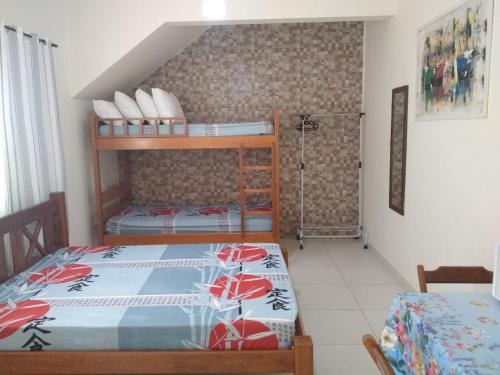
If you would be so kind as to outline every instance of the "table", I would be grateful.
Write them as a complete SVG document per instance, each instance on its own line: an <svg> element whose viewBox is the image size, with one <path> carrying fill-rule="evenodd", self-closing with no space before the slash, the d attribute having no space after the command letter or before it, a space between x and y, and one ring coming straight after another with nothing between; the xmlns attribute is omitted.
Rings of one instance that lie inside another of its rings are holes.
<svg viewBox="0 0 500 375"><path fill-rule="evenodd" d="M449 374L470 374L479 375L500 374L500 302L488 294L472 293L439 294L433 293L400 293L394 299L380 341L381 349L390 362L396 374L422 374L426 375Z"/></svg>

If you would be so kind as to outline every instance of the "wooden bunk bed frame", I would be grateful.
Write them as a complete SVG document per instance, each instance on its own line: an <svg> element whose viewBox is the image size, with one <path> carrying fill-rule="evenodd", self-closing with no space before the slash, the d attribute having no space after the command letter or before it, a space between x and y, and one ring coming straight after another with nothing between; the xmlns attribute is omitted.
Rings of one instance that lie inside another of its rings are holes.
<svg viewBox="0 0 500 375"><path fill-rule="evenodd" d="M24 375L89 374L154 374L267 373L291 372L297 375L313 375L313 344L310 336L304 336L300 317L295 321L296 331L293 348L288 349L232 351L188 350L126 351L51 351L44 352L0 351L0 374ZM68 246L68 231L64 193L52 193L50 200L25 210L0 218L0 283L24 270L45 256L62 247ZM13 272L9 272L4 243L5 235L10 235L13 264ZM43 245L39 241L39 233L43 233ZM25 251L24 240L28 242L28 252ZM287 251L283 248L283 254L287 263ZM27 228L35 222L34 231Z"/></svg>
<svg viewBox="0 0 500 375"><path fill-rule="evenodd" d="M221 136L188 136L188 126L185 118L119 118L100 119L94 112L91 117L91 135L95 186L96 216L99 245L116 245L182 243L245 242L279 242L280 236L279 138L280 122L279 110L273 109L274 131L271 135ZM182 150L197 149L239 149L239 198L241 217L241 231L225 233L219 232L202 233L146 234L105 234L105 222L122 211L132 202L128 156L125 155L123 183L107 191L102 190L100 166L100 152L113 150L117 151L136 150L159 150L161 149ZM251 194L271 194L272 208L272 232L245 232L245 216L270 215L267 211L246 211L246 195ZM251 148L270 149L272 154L272 165L244 165L245 149ZM271 172L272 183L270 188L245 188L245 173L249 171L266 171ZM137 135L130 135L128 126L124 126L124 135L116 135L114 125L132 122L139 122ZM146 121L159 124L160 120L168 126L170 135L160 135L159 125L143 125ZM109 125L110 135L104 136L99 135L99 126L104 121ZM172 135L174 123L183 123L183 135ZM148 126L150 131L145 133L144 129Z"/></svg>

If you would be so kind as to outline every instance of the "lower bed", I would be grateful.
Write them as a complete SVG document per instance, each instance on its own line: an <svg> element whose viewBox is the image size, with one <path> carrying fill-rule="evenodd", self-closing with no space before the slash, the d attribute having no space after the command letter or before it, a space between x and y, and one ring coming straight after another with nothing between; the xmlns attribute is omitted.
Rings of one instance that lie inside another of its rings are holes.
<svg viewBox="0 0 500 375"><path fill-rule="evenodd" d="M158 245L118 247L71 247L62 249L47 256L30 268L0 285L0 350L33 351L118 350L207 349L215 350L274 349L292 347L295 331L294 323L297 316L297 303L279 244L247 244Z"/></svg>
<svg viewBox="0 0 500 375"><path fill-rule="evenodd" d="M105 225L105 233L110 234L154 234L169 233L240 232L241 228L240 209L239 204L226 204L224 205L191 205L187 206L163 205L134 205L130 206L119 214L110 218ZM269 212L269 215L245 216L245 232L272 232L272 225L271 206L267 203L251 204L247 207L248 211L258 211L262 213Z"/></svg>
<svg viewBox="0 0 500 375"><path fill-rule="evenodd" d="M251 135L268 135L273 133L273 126L271 122L267 121L261 121L257 122L216 123L193 123L187 124L188 136L228 136ZM158 129L153 125L143 125L143 131L145 136L162 135L170 135L170 130L168 125L163 124L159 124ZM133 124L127 124L128 136L140 136L140 126ZM111 126L108 124L103 124L99 126L99 136L111 136ZM181 136L184 135L184 124L180 123L173 123L173 134ZM126 136L124 125L113 125L114 136Z"/></svg>

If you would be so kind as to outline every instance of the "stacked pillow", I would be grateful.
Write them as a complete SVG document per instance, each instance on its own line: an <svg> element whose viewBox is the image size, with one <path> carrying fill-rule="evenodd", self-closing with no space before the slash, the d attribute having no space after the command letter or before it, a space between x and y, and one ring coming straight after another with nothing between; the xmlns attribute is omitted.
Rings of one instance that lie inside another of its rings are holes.
<svg viewBox="0 0 500 375"><path fill-rule="evenodd" d="M114 98L116 106L121 113L122 113L124 117L129 118L140 118L144 117L142 112L135 100L134 100L127 95L119 91L115 91ZM137 120L130 121L135 125L139 125L141 121Z"/></svg>
<svg viewBox="0 0 500 375"><path fill-rule="evenodd" d="M152 88L152 97L155 105L161 117L184 117L184 113L176 96L173 94L161 89L157 88Z"/></svg>
<svg viewBox="0 0 500 375"><path fill-rule="evenodd" d="M137 103L144 114L145 117L160 117L159 113L156 107L150 94L140 89L135 91L135 96ZM152 123L156 124L158 121L153 121Z"/></svg>
<svg viewBox="0 0 500 375"><path fill-rule="evenodd" d="M93 100L93 107L95 112L99 118L124 118L120 112L114 102L111 102L103 100ZM122 125L124 121L115 121L114 124L117 125ZM110 123L109 121L105 121L106 125Z"/></svg>
<svg viewBox="0 0 500 375"><path fill-rule="evenodd" d="M174 94L158 88L152 88L152 96L148 93L140 89L136 90L135 95L135 101L127 95L119 91L115 91L114 102L99 100L93 100L93 106L95 112L99 118L116 118L171 117L184 117L184 113L180 104L177 98ZM132 120L131 122L136 125L140 125L140 120ZM115 121L114 125L122 125L124 121ZM153 124L157 121L148 121ZM109 120L104 122L109 124Z"/></svg>

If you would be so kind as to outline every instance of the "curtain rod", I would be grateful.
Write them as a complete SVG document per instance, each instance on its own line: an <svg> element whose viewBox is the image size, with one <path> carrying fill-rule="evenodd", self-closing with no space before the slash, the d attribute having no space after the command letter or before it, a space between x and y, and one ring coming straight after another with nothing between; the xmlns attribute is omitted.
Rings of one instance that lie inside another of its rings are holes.
<svg viewBox="0 0 500 375"><path fill-rule="evenodd" d="M5 25L5 27L7 30L17 32L17 30L16 28L11 26ZM33 38L33 35L25 32L23 32L24 36L28 37L29 38ZM51 43L51 46L55 48L58 48L58 45L55 43ZM44 39L39 39L40 42L46 44L47 44L47 41Z"/></svg>

